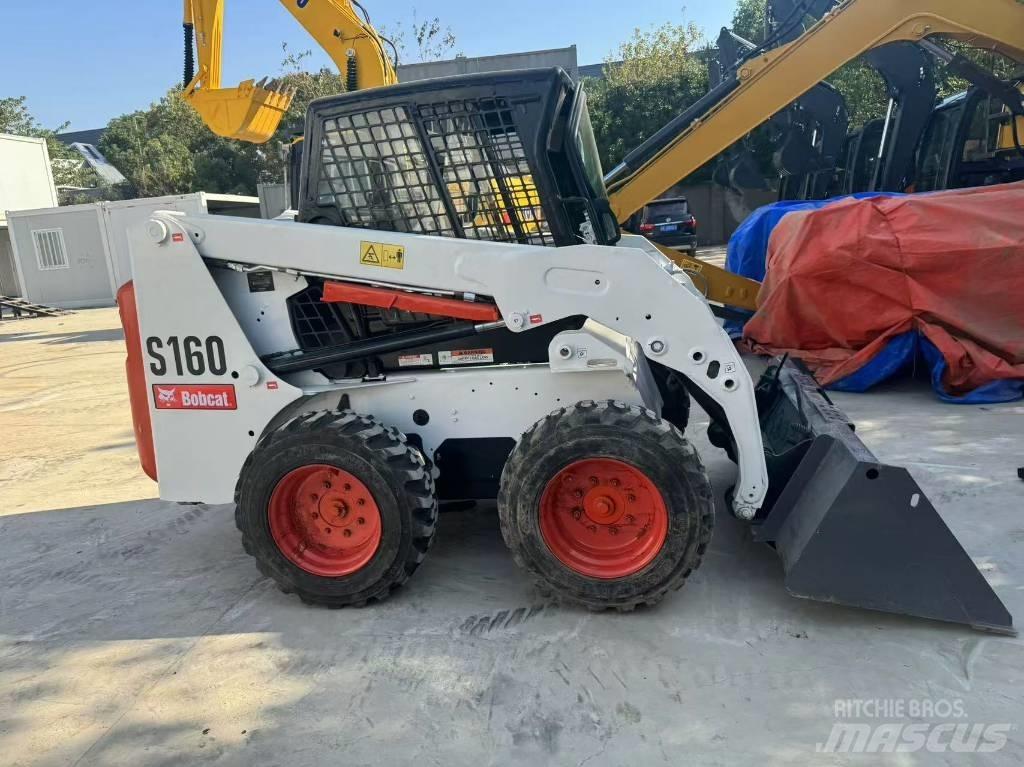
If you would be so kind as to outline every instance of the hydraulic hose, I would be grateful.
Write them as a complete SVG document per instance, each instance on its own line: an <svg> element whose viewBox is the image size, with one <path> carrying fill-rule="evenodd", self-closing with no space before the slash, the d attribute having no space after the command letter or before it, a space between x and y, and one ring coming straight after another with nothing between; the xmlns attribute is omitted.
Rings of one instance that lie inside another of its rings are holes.
<svg viewBox="0 0 1024 767"><path fill-rule="evenodd" d="M354 51L349 51L347 55L346 70L346 92L352 92L358 90L358 65L356 56Z"/></svg>
<svg viewBox="0 0 1024 767"><path fill-rule="evenodd" d="M195 76L194 34L194 25L190 23L184 23L184 66L183 87L187 88Z"/></svg>

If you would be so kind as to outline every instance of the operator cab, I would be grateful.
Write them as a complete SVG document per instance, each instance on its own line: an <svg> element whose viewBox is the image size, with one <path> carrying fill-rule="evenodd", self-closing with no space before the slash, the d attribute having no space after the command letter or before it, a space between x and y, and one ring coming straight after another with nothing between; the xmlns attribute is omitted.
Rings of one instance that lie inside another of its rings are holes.
<svg viewBox="0 0 1024 767"><path fill-rule="evenodd" d="M298 222L459 238L555 247L584 243L612 245L620 239L619 227L610 207L584 91L561 69L549 68L460 76L353 92L314 101L308 111L297 192ZM419 313L324 301L322 281L310 277L308 287L288 300L294 332L304 352L400 333L438 327L451 320ZM465 339L377 355L320 371L333 378L383 374L412 367L439 367L439 360L460 349L482 353L462 356L479 364L547 362L547 344L556 333L582 326L583 318L571 318L526 335L499 329Z"/></svg>
<svg viewBox="0 0 1024 767"><path fill-rule="evenodd" d="M319 100L310 105L306 126L307 148L300 178L299 221L412 233L560 247L585 241L611 245L619 239L618 226L610 209L584 91L558 68L476 74L360 91Z"/></svg>

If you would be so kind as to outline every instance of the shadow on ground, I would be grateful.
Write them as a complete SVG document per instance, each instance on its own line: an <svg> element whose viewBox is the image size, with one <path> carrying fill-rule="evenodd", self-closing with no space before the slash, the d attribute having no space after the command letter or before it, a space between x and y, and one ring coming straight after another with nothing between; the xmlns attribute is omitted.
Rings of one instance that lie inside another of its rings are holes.
<svg viewBox="0 0 1024 767"><path fill-rule="evenodd" d="M99 329L98 330L62 333L45 333L31 332L4 334L0 334L0 343L23 341L33 341L48 345L63 345L112 341L123 341L124 337L122 329Z"/></svg>
<svg viewBox="0 0 1024 767"><path fill-rule="evenodd" d="M971 715L982 721L1003 721L1024 669L1019 643L914 620L804 602L787 596L774 552L750 542L744 527L722 513L705 564L684 588L658 607L629 614L596 614L546 603L514 566L501 541L494 506L443 515L436 545L411 581L386 602L366 609L333 611L307 607L262 580L241 547L229 508L147 501L1 517L0 750L16 764L251 765L392 764L628 764L731 763L788 764L809 758L830 732L834 699L853 697L969 696ZM720 489L731 482L731 467L712 467ZM998 755L1019 763L1020 749ZM927 764L904 754L902 765Z"/></svg>

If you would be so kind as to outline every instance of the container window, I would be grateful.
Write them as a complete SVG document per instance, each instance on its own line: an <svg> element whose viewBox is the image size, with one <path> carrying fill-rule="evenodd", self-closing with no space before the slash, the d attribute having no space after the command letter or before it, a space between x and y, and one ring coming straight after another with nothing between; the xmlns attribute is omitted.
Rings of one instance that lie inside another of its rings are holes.
<svg viewBox="0 0 1024 767"><path fill-rule="evenodd" d="M31 231L39 270L68 269L69 265L64 237L62 229L49 229Z"/></svg>

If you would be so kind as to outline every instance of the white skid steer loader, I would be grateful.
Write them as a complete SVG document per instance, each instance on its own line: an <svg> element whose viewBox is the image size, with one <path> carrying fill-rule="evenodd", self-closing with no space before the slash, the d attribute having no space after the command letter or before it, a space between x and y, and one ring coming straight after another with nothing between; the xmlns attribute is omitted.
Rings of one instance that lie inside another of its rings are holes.
<svg viewBox="0 0 1024 767"><path fill-rule="evenodd" d="M128 376L141 461L167 501L234 503L244 545L264 573L305 601L332 606L360 605L386 597L413 574L433 542L440 500L497 498L502 533L517 562L555 597L599 609L651 604L682 584L706 552L713 525L714 499L701 459L683 436L691 394L713 418L712 437L739 465L729 509L781 553L789 590L799 596L1012 632L1007 611L905 469L880 465L806 372L789 362L775 365L756 388L735 348L689 276L642 237L622 236L609 209L583 94L561 70L533 70L437 80L347 94L313 103L308 114L297 223L159 213L130 235L134 278L119 295L128 348Z"/></svg>

